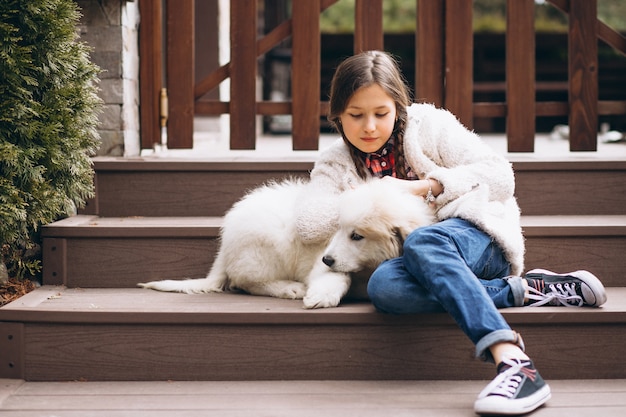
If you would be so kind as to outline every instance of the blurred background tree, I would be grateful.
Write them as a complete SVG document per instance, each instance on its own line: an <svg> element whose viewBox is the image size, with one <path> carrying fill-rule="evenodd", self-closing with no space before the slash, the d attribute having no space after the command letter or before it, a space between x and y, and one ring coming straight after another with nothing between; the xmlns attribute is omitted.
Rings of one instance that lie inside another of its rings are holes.
<svg viewBox="0 0 626 417"><path fill-rule="evenodd" d="M383 0L384 13L383 18L383 26L386 33L397 33L414 32L416 24L416 0ZM504 32L506 24L506 0L474 0L474 29L478 32ZM354 8L355 0L340 0L321 14L321 30L325 33L350 33L354 31ZM536 0L536 16L535 25L538 32L566 32L568 25L567 17L554 7L543 0ZM598 0L598 16L606 24L619 31L626 31L626 0Z"/></svg>

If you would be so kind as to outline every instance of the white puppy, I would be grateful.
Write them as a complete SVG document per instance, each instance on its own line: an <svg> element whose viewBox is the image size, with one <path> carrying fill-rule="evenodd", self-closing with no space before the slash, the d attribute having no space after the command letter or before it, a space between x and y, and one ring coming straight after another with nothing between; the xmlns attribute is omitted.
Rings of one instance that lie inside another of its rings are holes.
<svg viewBox="0 0 626 417"><path fill-rule="evenodd" d="M299 238L296 228L296 202L306 193L311 192L303 181L293 180L277 183L270 183L254 190L239 201L226 213L222 227L220 248L208 276L200 279L155 281L138 285L145 288L190 293L219 292L231 289L239 289L251 294L302 300L306 308L335 307L348 292L351 284L351 274L366 271L365 277L383 261L401 255L403 239L414 229L434 222L434 215L422 198L398 189L392 182L373 180L344 193L339 200L339 228L331 241L318 244L306 244Z"/></svg>

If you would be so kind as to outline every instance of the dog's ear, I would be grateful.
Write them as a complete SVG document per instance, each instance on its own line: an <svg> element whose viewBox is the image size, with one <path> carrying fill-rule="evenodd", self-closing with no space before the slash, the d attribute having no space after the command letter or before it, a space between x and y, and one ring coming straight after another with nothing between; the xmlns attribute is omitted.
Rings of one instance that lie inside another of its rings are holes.
<svg viewBox="0 0 626 417"><path fill-rule="evenodd" d="M407 231L401 227L396 226L393 230L393 236L394 240L396 240L399 245L399 247L403 247L404 242L410 231L407 234Z"/></svg>
<svg viewBox="0 0 626 417"><path fill-rule="evenodd" d="M401 241L404 242L408 235L420 226L420 225L410 221L405 221L400 225L396 225L394 229L394 233L401 237Z"/></svg>

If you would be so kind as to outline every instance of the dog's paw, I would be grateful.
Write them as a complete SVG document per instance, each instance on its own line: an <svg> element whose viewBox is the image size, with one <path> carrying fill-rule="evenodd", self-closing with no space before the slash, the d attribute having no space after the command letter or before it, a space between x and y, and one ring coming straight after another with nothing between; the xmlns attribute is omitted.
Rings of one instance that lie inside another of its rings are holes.
<svg viewBox="0 0 626 417"><path fill-rule="evenodd" d="M304 307L308 309L337 307L341 300L341 295L330 293L319 293L308 291L303 299Z"/></svg>
<svg viewBox="0 0 626 417"><path fill-rule="evenodd" d="M292 299L301 299L305 296L306 292L306 287L304 283L298 282L291 282L283 287L278 295L279 298Z"/></svg>

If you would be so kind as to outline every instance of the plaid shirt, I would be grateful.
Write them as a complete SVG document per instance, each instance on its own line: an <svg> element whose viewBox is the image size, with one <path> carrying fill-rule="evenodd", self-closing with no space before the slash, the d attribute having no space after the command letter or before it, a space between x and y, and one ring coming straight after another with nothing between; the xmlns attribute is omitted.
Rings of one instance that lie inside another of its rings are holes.
<svg viewBox="0 0 626 417"><path fill-rule="evenodd" d="M395 159L393 151L395 142L393 136L379 152L367 153L359 152L367 168L373 176L380 178L387 176L397 177ZM406 167L407 179L412 180L418 179L418 177L407 163Z"/></svg>

